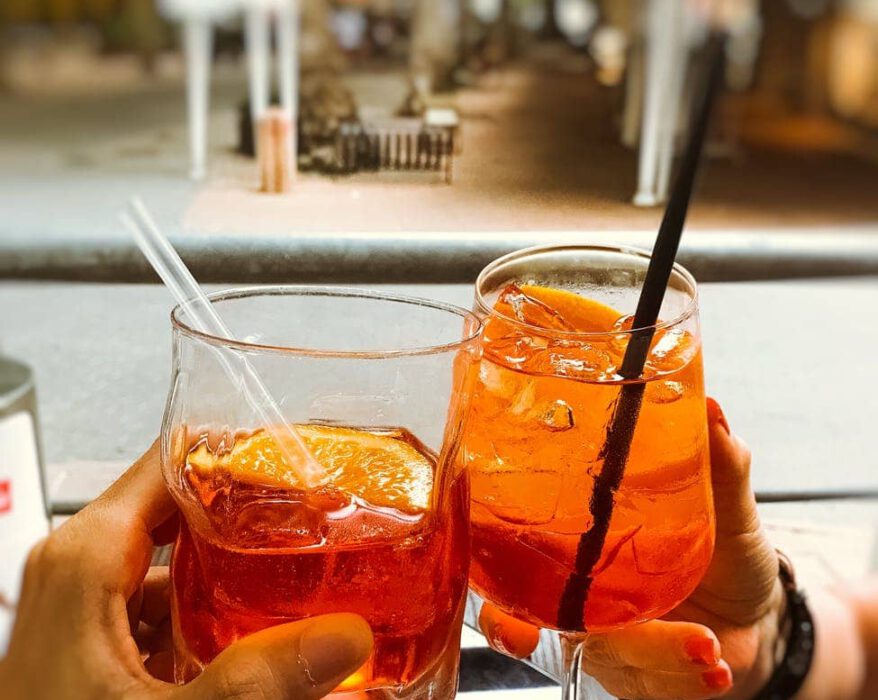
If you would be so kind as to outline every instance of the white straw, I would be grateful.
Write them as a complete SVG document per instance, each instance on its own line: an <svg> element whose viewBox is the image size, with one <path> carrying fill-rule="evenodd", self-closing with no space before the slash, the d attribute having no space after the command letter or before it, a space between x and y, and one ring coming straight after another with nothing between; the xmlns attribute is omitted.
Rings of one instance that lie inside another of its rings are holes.
<svg viewBox="0 0 878 700"><path fill-rule="evenodd" d="M120 215L121 220L131 231L142 252L183 309L196 330L216 337L235 339L171 244L158 228L140 198L134 197L129 202L128 210ZM237 385L259 419L272 436L290 467L306 487L311 488L325 481L325 472L312 456L296 431L284 418L277 404L251 364L243 354L216 345L220 362L230 379Z"/></svg>

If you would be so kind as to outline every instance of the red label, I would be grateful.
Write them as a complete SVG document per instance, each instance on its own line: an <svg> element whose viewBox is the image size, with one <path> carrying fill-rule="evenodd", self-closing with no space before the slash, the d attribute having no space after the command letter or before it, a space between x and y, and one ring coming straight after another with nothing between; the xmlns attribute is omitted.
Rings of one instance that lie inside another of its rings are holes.
<svg viewBox="0 0 878 700"><path fill-rule="evenodd" d="M0 514L11 512L12 508L12 501L11 482L9 479L0 481Z"/></svg>

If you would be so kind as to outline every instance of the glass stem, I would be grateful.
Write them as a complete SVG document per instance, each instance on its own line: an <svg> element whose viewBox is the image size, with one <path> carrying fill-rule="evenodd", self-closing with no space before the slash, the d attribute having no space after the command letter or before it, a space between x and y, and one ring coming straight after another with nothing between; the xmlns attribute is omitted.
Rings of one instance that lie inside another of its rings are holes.
<svg viewBox="0 0 878 700"><path fill-rule="evenodd" d="M581 662L586 635L582 633L560 633L560 642L562 655L563 673L561 681L562 693L562 700L586 700L584 688L581 677Z"/></svg>

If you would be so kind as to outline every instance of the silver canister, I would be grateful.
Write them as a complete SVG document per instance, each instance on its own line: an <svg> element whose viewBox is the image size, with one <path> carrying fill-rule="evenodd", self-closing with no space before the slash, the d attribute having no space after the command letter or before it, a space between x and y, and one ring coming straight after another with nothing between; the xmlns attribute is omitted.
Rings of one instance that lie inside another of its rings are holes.
<svg viewBox="0 0 878 700"><path fill-rule="evenodd" d="M5 653L20 587L22 569L28 553L34 544L48 533L50 525L50 515L45 476L39 449L36 403L33 375L29 367L11 359L0 357L0 657Z"/></svg>

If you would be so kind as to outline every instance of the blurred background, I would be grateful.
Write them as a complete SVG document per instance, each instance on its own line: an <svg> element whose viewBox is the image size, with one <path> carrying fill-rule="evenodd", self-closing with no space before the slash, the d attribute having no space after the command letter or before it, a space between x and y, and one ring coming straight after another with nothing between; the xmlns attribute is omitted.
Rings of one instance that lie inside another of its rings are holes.
<svg viewBox="0 0 878 700"><path fill-rule="evenodd" d="M114 236L116 207L137 189L179 231L222 235L338 232L653 229L658 222L674 151L687 125L688 99L708 30L719 27L728 32L726 90L708 150L709 163L689 221L696 228L869 226L878 219L878 0L379 0L299 0L300 26L296 32L298 119L297 177L286 197L261 196L248 101L246 2L222 0L4 0L0 9L0 193L0 236ZM192 182L186 100L185 31L191 17L208 17L211 35L206 164L202 179ZM395 141L414 132L425 142L420 163L393 162ZM425 132L455 136L452 154L426 141ZM274 75L284 68L271 58Z"/></svg>

